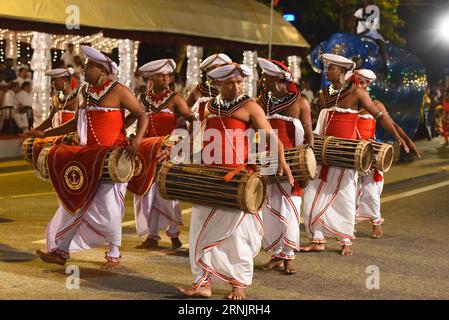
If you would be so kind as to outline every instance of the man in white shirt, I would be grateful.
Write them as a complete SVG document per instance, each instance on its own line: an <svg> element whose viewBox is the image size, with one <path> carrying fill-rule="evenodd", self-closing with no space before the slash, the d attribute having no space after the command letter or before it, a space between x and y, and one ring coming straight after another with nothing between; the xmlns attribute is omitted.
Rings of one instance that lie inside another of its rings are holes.
<svg viewBox="0 0 449 320"><path fill-rule="evenodd" d="M21 89L17 95L17 99L19 108L23 108L27 115L29 127L31 128L33 125L34 119L34 115L32 107L33 101L33 95L31 83L32 82L26 81L22 83Z"/></svg>
<svg viewBox="0 0 449 320"><path fill-rule="evenodd" d="M73 43L69 43L67 46L67 50L62 54L61 59L64 62L65 66L65 67L72 66L72 67L75 65L74 60L75 55Z"/></svg>
<svg viewBox="0 0 449 320"><path fill-rule="evenodd" d="M12 82L9 89L6 93L4 97L3 103L3 107L13 107L11 114L12 117L16 123L18 128L24 133L28 128L28 121L26 113L24 113L22 108L19 108L17 97L17 93L20 91L20 87L17 82Z"/></svg>
<svg viewBox="0 0 449 320"><path fill-rule="evenodd" d="M31 78L29 75L29 71L28 69L24 67L20 67L18 70L18 75L16 79L17 80L13 80L18 83L18 84L20 88L25 81L31 82Z"/></svg>

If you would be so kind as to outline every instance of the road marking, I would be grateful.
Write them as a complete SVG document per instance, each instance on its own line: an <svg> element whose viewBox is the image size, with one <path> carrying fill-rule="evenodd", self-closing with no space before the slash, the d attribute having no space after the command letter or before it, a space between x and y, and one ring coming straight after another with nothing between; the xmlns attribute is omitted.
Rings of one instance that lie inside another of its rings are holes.
<svg viewBox="0 0 449 320"><path fill-rule="evenodd" d="M15 198L19 198L30 197L39 196L56 195L55 192L45 192L43 193L36 193L26 194L12 195L8 196L0 197L0 199Z"/></svg>
<svg viewBox="0 0 449 320"><path fill-rule="evenodd" d="M443 182L442 182L427 186L419 188L409 191L384 197L381 200L382 204L383 203L396 200L400 198L406 197L414 195L432 190L443 187L449 185L449 181L445 181Z"/></svg>
<svg viewBox="0 0 449 320"><path fill-rule="evenodd" d="M126 221L122 223L122 227L125 227L135 225L135 220L129 220L131 221ZM46 244L46 239L42 239L40 240L34 241L31 243L36 244ZM191 208L187 208L182 210L182 214L186 214L191 213L192 209Z"/></svg>
<svg viewBox="0 0 449 320"><path fill-rule="evenodd" d="M27 170L25 171L20 171L8 173L4 173L0 174L0 177L10 176L26 174L32 173L35 171L31 170Z"/></svg>

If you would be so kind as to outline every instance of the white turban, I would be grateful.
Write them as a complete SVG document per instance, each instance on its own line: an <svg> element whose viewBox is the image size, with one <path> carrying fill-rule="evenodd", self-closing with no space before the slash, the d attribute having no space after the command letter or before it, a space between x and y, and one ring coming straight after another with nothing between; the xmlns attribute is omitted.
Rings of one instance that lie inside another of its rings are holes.
<svg viewBox="0 0 449 320"><path fill-rule="evenodd" d="M74 69L69 67L69 68L66 69L60 68L48 70L45 73L46 76L49 76L53 78L64 77L68 77L74 74Z"/></svg>
<svg viewBox="0 0 449 320"><path fill-rule="evenodd" d="M338 66L342 67L346 69L350 70L354 68L356 64L351 60L345 57L338 55L326 53L322 54L320 58L322 62L326 65L332 64Z"/></svg>
<svg viewBox="0 0 449 320"><path fill-rule="evenodd" d="M372 70L368 69L358 69L360 70L349 71L345 76L345 80L347 80L353 76L353 75L359 79L369 81L373 81L377 78L375 74Z"/></svg>
<svg viewBox="0 0 449 320"><path fill-rule="evenodd" d="M267 74L271 76L275 76L288 81L292 81L292 77L291 73L288 68L281 63L279 61L277 64L274 62L264 58L258 58L257 61L263 72L263 73Z"/></svg>
<svg viewBox="0 0 449 320"><path fill-rule="evenodd" d="M247 66L242 64L241 65L234 63L232 63L227 65L216 68L207 73L207 76L215 80L222 81L236 76L239 77L245 77L250 76L253 74L251 69Z"/></svg>
<svg viewBox="0 0 449 320"><path fill-rule="evenodd" d="M110 74L116 74L118 69L117 64L108 57L99 51L91 47L83 45L81 45L80 48L87 58L102 65L106 68Z"/></svg>
<svg viewBox="0 0 449 320"><path fill-rule="evenodd" d="M232 59L228 56L227 55L222 53L218 53L218 54L211 55L201 62L200 67L201 71L206 71L212 67L215 66L220 65L227 64L232 62Z"/></svg>
<svg viewBox="0 0 449 320"><path fill-rule="evenodd" d="M139 68L140 71L146 76L150 76L161 73L162 74L169 74L174 72L176 68L176 64L173 59L158 59L160 60L155 60L147 63Z"/></svg>

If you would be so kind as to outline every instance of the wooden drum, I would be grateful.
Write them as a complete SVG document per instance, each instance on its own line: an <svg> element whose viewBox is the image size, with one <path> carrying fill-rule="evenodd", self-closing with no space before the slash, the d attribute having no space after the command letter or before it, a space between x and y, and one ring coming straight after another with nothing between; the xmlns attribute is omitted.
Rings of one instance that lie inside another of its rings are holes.
<svg viewBox="0 0 449 320"><path fill-rule="evenodd" d="M134 160L129 159L123 147L117 147L111 149L106 153L103 166L103 172L101 178L107 180L111 180L115 182L121 183L128 182L133 177L134 173Z"/></svg>
<svg viewBox="0 0 449 320"><path fill-rule="evenodd" d="M161 167L157 180L158 189L162 197L166 199L175 199L208 206L213 207L220 207L238 210L254 214L259 212L266 198L266 180L258 173L248 173L240 172L235 174L229 182L224 180L225 175L232 171L232 168L188 164L181 164L177 165L167 160Z"/></svg>
<svg viewBox="0 0 449 320"><path fill-rule="evenodd" d="M357 140L338 138L331 136L326 136L314 135L314 143L315 145L314 150L315 156L318 162L324 165L340 167L354 169L361 172L366 172L370 170L373 156L373 148L370 141L362 140Z"/></svg>
<svg viewBox="0 0 449 320"><path fill-rule="evenodd" d="M372 168L384 172L388 172L391 167L393 162L394 156L394 150L391 144L372 141L373 151L373 159Z"/></svg>
<svg viewBox="0 0 449 320"><path fill-rule="evenodd" d="M109 149L104 157L103 168L101 179L110 180L114 182L121 183L128 182L132 178L134 171L134 161L130 160L127 156L124 148L118 147ZM49 181L48 166L47 162L48 154L53 145L51 145L43 148L39 155L37 163L37 167L35 171L38 178Z"/></svg>
<svg viewBox="0 0 449 320"><path fill-rule="evenodd" d="M316 176L317 167L315 155L312 148L308 145L302 145L297 147L286 149L284 153L287 164L289 165L295 180L304 181L313 180ZM258 155L256 162L260 169L261 174L265 175L264 165L261 165L261 158L266 158L265 161L269 161L270 169L277 171L278 163L277 159L272 157L268 154ZM266 177L270 182L287 180L288 178L285 172L281 177L275 173L268 172Z"/></svg>

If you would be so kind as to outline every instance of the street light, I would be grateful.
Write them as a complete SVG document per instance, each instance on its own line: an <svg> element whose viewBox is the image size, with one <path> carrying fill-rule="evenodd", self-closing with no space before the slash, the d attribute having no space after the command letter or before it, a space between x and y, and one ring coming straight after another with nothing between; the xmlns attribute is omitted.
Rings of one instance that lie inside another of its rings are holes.
<svg viewBox="0 0 449 320"><path fill-rule="evenodd" d="M438 21L436 30L438 38L444 42L447 43L449 43L449 13L447 13L441 17Z"/></svg>

